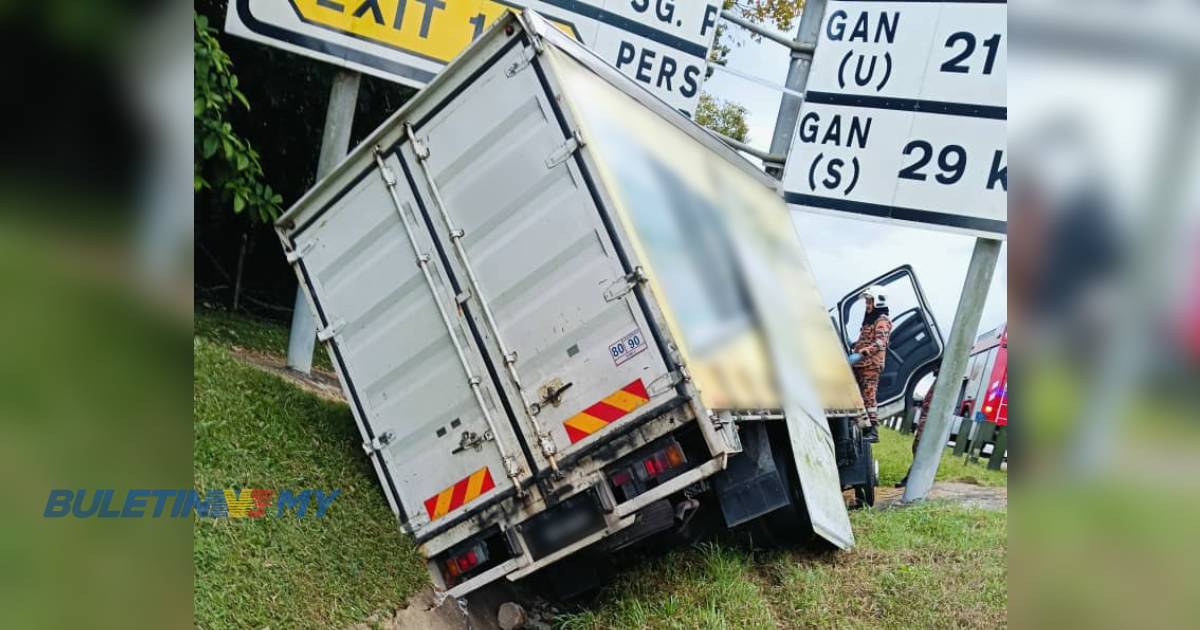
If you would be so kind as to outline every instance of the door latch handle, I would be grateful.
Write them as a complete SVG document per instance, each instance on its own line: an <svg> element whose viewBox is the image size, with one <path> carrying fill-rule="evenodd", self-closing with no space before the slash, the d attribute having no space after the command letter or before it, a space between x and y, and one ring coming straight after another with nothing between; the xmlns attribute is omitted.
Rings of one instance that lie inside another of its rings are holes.
<svg viewBox="0 0 1200 630"><path fill-rule="evenodd" d="M473 449L477 451L481 450L483 442L493 439L490 431L485 433L481 436L471 431L464 431L461 436L458 447L451 451L451 454L457 454L463 452L468 449Z"/></svg>
<svg viewBox="0 0 1200 630"><path fill-rule="evenodd" d="M531 412L536 415L544 406L549 405L557 406L560 403L562 394L573 385L573 382L568 382L557 387L551 386L543 389L543 394L540 400L532 405Z"/></svg>

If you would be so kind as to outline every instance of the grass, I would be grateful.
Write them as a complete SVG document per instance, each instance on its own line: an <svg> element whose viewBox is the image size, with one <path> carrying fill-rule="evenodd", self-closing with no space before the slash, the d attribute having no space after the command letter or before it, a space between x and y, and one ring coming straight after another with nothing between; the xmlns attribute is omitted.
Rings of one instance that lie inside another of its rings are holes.
<svg viewBox="0 0 1200 630"><path fill-rule="evenodd" d="M884 487L890 487L904 477L912 461L911 447L912 437L884 427L879 428L880 441L873 445L874 456L879 462L879 484ZM961 456L955 457L950 448L945 448L935 480L972 483L984 486L1007 486L1008 475L1006 471L995 471L987 469L985 460L975 463L969 463Z"/></svg>
<svg viewBox="0 0 1200 630"><path fill-rule="evenodd" d="M852 518L858 546L849 552L816 555L794 550L761 553L713 544L676 552L623 574L589 610L559 616L558 626L565 629L636 628L791 628L795 627L906 628L1002 627L1007 625L1007 514L931 502L902 509L854 512Z"/></svg>
<svg viewBox="0 0 1200 630"><path fill-rule="evenodd" d="M1007 625L1007 514L962 507L942 502L928 502L901 509L855 511L850 514L858 546L848 553L814 554L796 550L756 553L735 547L707 543L695 549L677 551L624 573L589 609L562 615L556 622L563 629L633 628L782 628L802 627L907 628L1003 627ZM874 453L880 464L880 483L889 487L904 476L911 461L911 436L882 428ZM1007 486L1007 472L987 470L983 464L967 464L946 449L936 479L992 486Z"/></svg>
<svg viewBox="0 0 1200 630"><path fill-rule="evenodd" d="M426 585L428 578L410 538L401 533L371 468L358 445L361 440L347 406L323 400L240 361L218 343L198 336L194 341L194 471L196 488L341 489L341 494L323 518L268 515L258 519L197 519L193 539L195 625L200 628L339 627L363 620L375 612L403 605L409 595ZM197 314L197 328L227 335L236 328ZM245 335L238 326L236 339L245 344L261 342L270 335Z"/></svg>
<svg viewBox="0 0 1200 630"><path fill-rule="evenodd" d="M259 318L250 315L220 310L203 309L195 311L194 322L194 334L224 344L239 346L253 351L269 353L279 356L286 356L288 344L289 325L283 322ZM314 354L314 367L331 372L333 368L328 355L324 348L318 346Z"/></svg>

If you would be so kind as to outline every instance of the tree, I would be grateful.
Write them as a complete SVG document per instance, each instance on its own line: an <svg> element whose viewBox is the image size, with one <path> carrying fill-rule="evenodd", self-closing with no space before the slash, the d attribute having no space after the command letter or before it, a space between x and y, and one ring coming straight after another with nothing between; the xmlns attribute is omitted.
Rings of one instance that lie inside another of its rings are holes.
<svg viewBox="0 0 1200 630"><path fill-rule="evenodd" d="M800 14L804 5L804 0L724 0L724 8L733 10L741 16L756 23L762 24L770 23L783 32L791 29L794 21Z"/></svg>
<svg viewBox="0 0 1200 630"><path fill-rule="evenodd" d="M715 98L706 93L701 94L694 118L696 122L707 128L734 139L745 142L748 134L748 126L746 118L747 109L743 106L733 102Z"/></svg>
<svg viewBox="0 0 1200 630"><path fill-rule="evenodd" d="M257 153L262 174L259 179L281 198L278 208L285 209L313 187L334 66L308 57L226 34L219 30L231 0L194 0L194 11L214 28L218 47L228 58L238 94L222 99L225 104L219 132L227 122L238 139ZM244 202L241 212L234 212L235 197L225 190L221 176L236 173L237 164L227 162L219 139L211 158L195 171L211 184L194 193L196 257L194 275L197 302L229 307L241 276L239 307L257 315L278 318L289 313L295 293L296 275L280 252L280 245L270 220L264 221L254 206ZM364 75L361 80L350 145L357 145L415 92L412 88ZM196 127L194 157L198 164L203 160L204 137ZM209 88L196 81L196 95ZM206 36L198 33L193 36L197 41ZM218 79L215 89L225 90Z"/></svg>
<svg viewBox="0 0 1200 630"><path fill-rule="evenodd" d="M788 31L792 28L797 17L801 14L805 0L723 0L722 8L733 12L743 18L760 25L770 25L782 31ZM710 60L719 64L724 64L732 46L739 45L742 40L729 36L725 22L718 22L713 48L710 54ZM760 38L752 35L751 37L757 40Z"/></svg>
<svg viewBox="0 0 1200 630"><path fill-rule="evenodd" d="M258 152L241 136L234 132L231 121L227 120L230 108L237 104L249 110L250 104L238 87L238 77L232 70L232 63L216 38L216 29L209 26L207 17L194 13L194 190L214 189L227 201L231 200L235 214L248 209L252 218L266 222L278 217L283 198L266 184Z"/></svg>
<svg viewBox="0 0 1200 630"><path fill-rule="evenodd" d="M723 0L723 9L732 11L741 17L757 24L770 25L782 31L791 30L804 5L804 0ZM699 124L731 138L745 142L748 135L748 125L746 121L747 108L737 103L714 98L707 94L702 94L694 118ZM720 21L717 27L714 43L709 59L713 64L724 65L732 46L741 44L741 40L730 35L724 22ZM761 39L752 35L755 40Z"/></svg>

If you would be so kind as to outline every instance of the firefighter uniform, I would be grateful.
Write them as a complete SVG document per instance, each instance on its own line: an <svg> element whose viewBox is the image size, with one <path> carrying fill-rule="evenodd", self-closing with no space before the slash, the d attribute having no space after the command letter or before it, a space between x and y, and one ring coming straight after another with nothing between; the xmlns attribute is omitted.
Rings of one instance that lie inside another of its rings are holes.
<svg viewBox="0 0 1200 630"><path fill-rule="evenodd" d="M892 329L892 324L888 316L887 308L878 308L864 318L859 337L854 346L853 351L860 354L864 357L852 368L863 397L869 422L874 426L878 423L878 413L876 395L879 379L884 367L889 339Z"/></svg>
<svg viewBox="0 0 1200 630"><path fill-rule="evenodd" d="M931 386L925 395L920 406L919 415L914 432L914 436L912 444L912 453L915 458L921 436L922 436L929 413L933 394L933 387ZM906 473L905 479L908 479Z"/></svg>

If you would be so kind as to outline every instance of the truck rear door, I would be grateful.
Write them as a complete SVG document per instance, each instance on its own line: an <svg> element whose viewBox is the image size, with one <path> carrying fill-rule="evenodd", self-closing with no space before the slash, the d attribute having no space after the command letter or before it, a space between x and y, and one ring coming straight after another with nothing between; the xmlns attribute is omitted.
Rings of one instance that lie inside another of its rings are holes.
<svg viewBox="0 0 1200 630"><path fill-rule="evenodd" d="M622 253L609 218L600 210L593 185L578 155L579 146L539 64L518 46L495 65L506 70L481 74L448 106L413 124L415 143L404 144L399 151L416 181L415 188L431 218L433 235L448 254L449 272L460 280L463 301L485 339L484 345L538 469L549 464L541 446L551 440L557 459L605 440L605 435L646 415L674 394L669 386L656 398L654 382L667 382L668 368L662 349L628 279L634 271Z"/></svg>
<svg viewBox="0 0 1200 630"><path fill-rule="evenodd" d="M423 222L417 199L405 185L395 186L399 206L393 202L382 171L375 163L362 160L362 167L322 209L296 228L286 232L299 275L323 329L318 336L327 342L364 439L364 443L394 510L418 535L482 503L513 493L513 483L506 473L503 450L521 464L518 444L467 318L460 315L454 296L459 292ZM394 154L384 159L392 178L403 169ZM494 434L484 414L490 415L497 429ZM475 398L472 380L476 380L481 398ZM428 278L418 261L424 260Z"/></svg>

